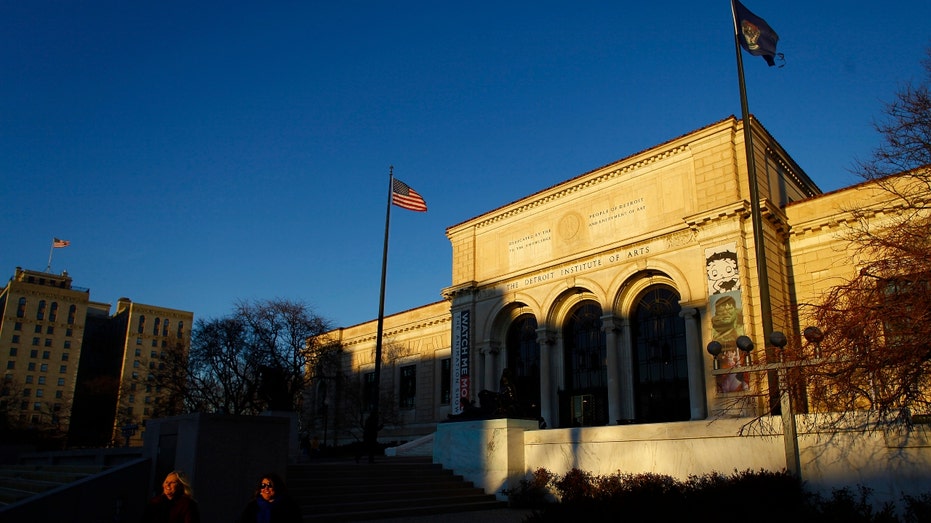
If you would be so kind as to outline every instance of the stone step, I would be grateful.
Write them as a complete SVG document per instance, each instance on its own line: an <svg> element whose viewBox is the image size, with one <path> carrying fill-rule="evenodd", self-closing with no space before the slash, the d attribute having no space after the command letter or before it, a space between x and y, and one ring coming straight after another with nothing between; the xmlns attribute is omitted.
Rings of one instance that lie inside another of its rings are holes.
<svg viewBox="0 0 931 523"><path fill-rule="evenodd" d="M334 460L294 464L288 467L289 490L302 507L305 521L356 521L389 518L397 518L501 508L507 505L438 464L433 464L430 457L409 457L379 457L372 463L350 460Z"/></svg>

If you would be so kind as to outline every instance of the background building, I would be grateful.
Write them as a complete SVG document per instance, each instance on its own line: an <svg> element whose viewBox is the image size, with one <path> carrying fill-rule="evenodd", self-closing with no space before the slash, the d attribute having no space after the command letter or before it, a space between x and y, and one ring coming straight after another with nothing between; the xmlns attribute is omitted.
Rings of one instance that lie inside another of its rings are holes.
<svg viewBox="0 0 931 523"><path fill-rule="evenodd" d="M90 301L90 289L74 287L70 276L65 272L59 275L16 268L16 272L0 293L0 364L4 370L0 401L5 428L13 432L42 434L42 439L62 445L82 446L105 446L117 443L141 444L141 430L146 419L171 413L171 397L156 385L155 373L164 368L162 362L173 353L185 358L189 347L193 313L167 308L136 304L125 298L120 299L115 313L110 316L110 305Z"/></svg>

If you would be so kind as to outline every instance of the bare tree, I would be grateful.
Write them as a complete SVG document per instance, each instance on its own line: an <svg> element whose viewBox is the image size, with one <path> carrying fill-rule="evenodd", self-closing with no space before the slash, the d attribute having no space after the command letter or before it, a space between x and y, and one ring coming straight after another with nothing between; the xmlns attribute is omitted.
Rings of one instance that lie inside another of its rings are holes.
<svg viewBox="0 0 931 523"><path fill-rule="evenodd" d="M789 375L805 385L812 409L822 412L866 413L871 427L903 423L908 426L919 416L927 417L931 412L931 91L931 56L924 63L926 76L920 84L907 83L884 109L885 118L875 125L884 140L870 158L856 163L855 172L878 187L886 197L882 208L867 204L848 210L854 219L843 237L853 246L857 273L846 282L833 288L819 303L811 306L811 317L825 334L820 343L790 344L793 358L813 360L815 364L804 366Z"/></svg>
<svg viewBox="0 0 931 523"><path fill-rule="evenodd" d="M185 408L190 411L204 411L234 414L257 414L266 410L301 410L304 389L312 383L315 371L331 347L322 341L322 334L331 329L328 321L315 314L307 304L283 299L238 302L231 316L218 319L196 321L192 336L192 344L187 364L184 396Z"/></svg>

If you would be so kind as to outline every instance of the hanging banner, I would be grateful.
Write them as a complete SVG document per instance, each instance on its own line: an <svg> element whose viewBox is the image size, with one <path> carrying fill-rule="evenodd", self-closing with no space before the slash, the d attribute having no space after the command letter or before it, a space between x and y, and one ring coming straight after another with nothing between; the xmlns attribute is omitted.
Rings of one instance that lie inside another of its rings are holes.
<svg viewBox="0 0 931 523"><path fill-rule="evenodd" d="M453 316L452 364L452 383L454 387L456 400L452 403L452 414L461 414L469 404L470 392L470 381L469 370L471 347L471 333L470 310L465 309L456 312Z"/></svg>

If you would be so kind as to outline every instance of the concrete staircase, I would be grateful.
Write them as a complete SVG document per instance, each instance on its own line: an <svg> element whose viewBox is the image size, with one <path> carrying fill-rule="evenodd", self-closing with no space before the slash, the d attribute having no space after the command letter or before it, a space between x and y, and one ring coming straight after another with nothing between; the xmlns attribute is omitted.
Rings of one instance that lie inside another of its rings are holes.
<svg viewBox="0 0 931 523"><path fill-rule="evenodd" d="M488 494L462 478L432 462L432 458L419 456L393 457L378 456L373 464L364 459L357 463L354 459L312 461L290 465L287 472L289 490L302 507L305 522L343 521L357 521L430 515L493 509L506 507L506 502L498 501L493 494Z"/></svg>
<svg viewBox="0 0 931 523"><path fill-rule="evenodd" d="M98 473L105 467L92 465L80 466L41 464L10 464L0 466L0 507L5 506L93 475Z"/></svg>

